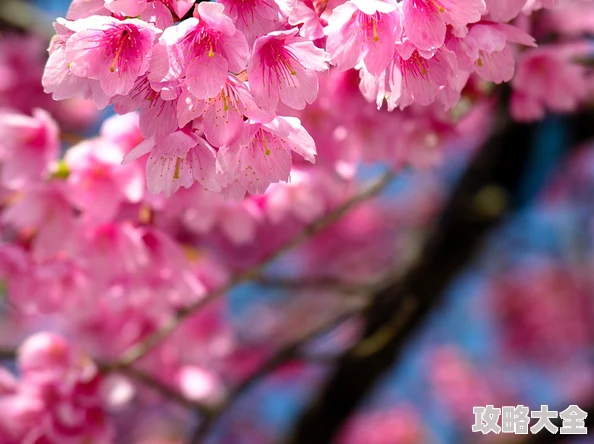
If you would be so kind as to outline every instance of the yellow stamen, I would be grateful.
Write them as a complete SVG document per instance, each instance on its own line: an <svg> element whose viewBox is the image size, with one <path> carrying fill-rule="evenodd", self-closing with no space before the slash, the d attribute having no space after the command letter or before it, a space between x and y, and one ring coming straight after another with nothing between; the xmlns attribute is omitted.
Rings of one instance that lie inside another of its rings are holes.
<svg viewBox="0 0 594 444"><path fill-rule="evenodd" d="M118 62L120 56L125 44L125 42L124 38L128 35L128 31L124 30L120 39L119 45L115 55L114 60L111 66L110 67L110 72L115 72L116 68L115 68Z"/></svg>
<svg viewBox="0 0 594 444"><path fill-rule="evenodd" d="M262 139L265 149L265 155L269 156L271 153L271 152L267 145L266 138L264 138Z"/></svg>
<svg viewBox="0 0 594 444"><path fill-rule="evenodd" d="M227 98L223 90L221 93L224 106L224 112L229 111L230 108L227 102Z"/></svg>
<svg viewBox="0 0 594 444"><path fill-rule="evenodd" d="M175 179L179 179L180 167L180 165L183 159L179 157L177 157L174 174L173 177Z"/></svg>
<svg viewBox="0 0 594 444"><path fill-rule="evenodd" d="M152 213L151 208L147 205L142 205L139 211L139 219L140 223L144 224L148 224L151 220L152 218Z"/></svg>

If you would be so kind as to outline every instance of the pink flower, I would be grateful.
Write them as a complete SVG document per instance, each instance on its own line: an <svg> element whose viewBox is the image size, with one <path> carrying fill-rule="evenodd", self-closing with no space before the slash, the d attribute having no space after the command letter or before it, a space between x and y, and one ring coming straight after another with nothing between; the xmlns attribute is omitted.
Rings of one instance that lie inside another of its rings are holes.
<svg viewBox="0 0 594 444"><path fill-rule="evenodd" d="M530 14L534 11L544 8L554 8L559 5L559 0L527 0L523 10L524 13ZM587 2L590 0L584 0Z"/></svg>
<svg viewBox="0 0 594 444"><path fill-rule="evenodd" d="M71 204L67 199L66 187L63 181L54 180L47 182L37 182L26 187L16 195L12 202L3 212L1 218L2 222L10 225L19 230L36 234L32 244L34 257L43 258L51 257L68 246L69 242L69 236L75 225L73 210Z"/></svg>
<svg viewBox="0 0 594 444"><path fill-rule="evenodd" d="M147 0L105 0L105 7L110 11L115 14L123 16L132 17L136 17L140 15L145 9L147 4Z"/></svg>
<svg viewBox="0 0 594 444"><path fill-rule="evenodd" d="M114 109L118 114L127 114L139 109L139 126L142 134L146 139L155 136L164 136L177 130L176 105L177 91L166 91L159 92L154 89L146 76L141 76L136 81L132 89L128 95L118 95L112 98Z"/></svg>
<svg viewBox="0 0 594 444"><path fill-rule="evenodd" d="M8 444L30 442L46 443L61 442L93 442L99 444L107 444L114 441L113 430L104 409L100 391L102 380L95 366L86 356L75 352L69 343L60 336L50 333L39 333L28 338L19 350L19 369L21 378L14 392L6 395L0 395L0 408L3 414L0 420L0 431L2 435L2 442Z"/></svg>
<svg viewBox="0 0 594 444"><path fill-rule="evenodd" d="M320 1L315 0L315 5L312 0L283 0L279 1L282 12L287 17L288 23L292 26L299 26L299 34L303 37L309 40L316 40L324 37L323 25L326 24L319 18L328 0Z"/></svg>
<svg viewBox="0 0 594 444"><path fill-rule="evenodd" d="M187 0L180 1L176 0L172 2L169 0L105 0L105 7L115 15L121 17L136 17L142 20L153 24L160 29L164 29L174 24L171 6L176 6L176 10L183 12L181 16L176 13L177 17L183 17L194 3Z"/></svg>
<svg viewBox="0 0 594 444"><path fill-rule="evenodd" d="M292 150L299 154L311 163L315 163L315 142L303 127L298 119L286 117L276 117L272 122L265 124L255 123L247 126L244 134L231 146L222 148L217 155L217 170L227 176L229 184L224 191L226 195L236 199L243 197L247 191L252 194L263 194L271 183L282 181L288 181L291 168Z"/></svg>
<svg viewBox="0 0 594 444"><path fill-rule="evenodd" d="M0 176L0 182L5 186L12 189L19 189L31 182L37 182L47 173L50 163L57 158L59 151L58 126L45 110L35 109L32 117L8 112L0 112L0 159L3 163Z"/></svg>
<svg viewBox="0 0 594 444"><path fill-rule="evenodd" d="M149 253L149 262L147 268L140 274L141 284L149 286L153 293L161 292L165 296L168 303L177 307L182 307L194 302L204 296L206 289L191 268L188 257L183 249L183 245L163 231L150 227L146 227L141 230L143 244Z"/></svg>
<svg viewBox="0 0 594 444"><path fill-rule="evenodd" d="M520 43L529 46L535 46L534 39L524 31L510 25L482 22L471 26L467 34L463 39L451 38L447 43L447 47L456 53L460 69L467 71L474 71L485 80L497 83L507 82L512 79L515 67L515 59L508 42Z"/></svg>
<svg viewBox="0 0 594 444"><path fill-rule="evenodd" d="M205 99L217 96L224 84L229 71L239 73L245 69L249 53L248 45L244 35L235 28L231 19L223 13L224 6L217 3L200 3L195 13L196 17L189 18L175 27L168 28L163 34L160 40L160 45L164 47L166 51L158 50L154 62L162 69L155 69L155 73L149 77L151 81L164 81L174 78L183 79L183 83L194 96L199 99Z"/></svg>
<svg viewBox="0 0 594 444"><path fill-rule="evenodd" d="M67 13L66 18L69 20L76 20L90 17L94 15L110 15L110 11L105 8L105 0L72 0L71 4Z"/></svg>
<svg viewBox="0 0 594 444"><path fill-rule="evenodd" d="M339 435L338 444L391 444L396 443L409 444L425 442L430 440L423 421L423 415L409 405L397 405L374 410L367 410L358 414L348 421L343 432Z"/></svg>
<svg viewBox="0 0 594 444"><path fill-rule="evenodd" d="M38 380L55 381L61 377L68 370L70 366L74 364L72 351L69 343L63 338L51 333L40 333L30 337L23 343L19 349L18 358L18 363L20 370L24 372L28 378L32 377Z"/></svg>
<svg viewBox="0 0 594 444"><path fill-rule="evenodd" d="M170 196L181 187L189 188L196 182L200 182L205 188L215 191L221 190L220 180L215 171L215 151L204 139L187 130L180 130L161 138L152 138L143 142L125 156L123 164L126 164L139 157L150 152L146 165L146 177L148 189L153 195L162 193L166 196Z"/></svg>
<svg viewBox="0 0 594 444"><path fill-rule="evenodd" d="M243 245L252 243L256 235L257 225L261 218L261 210L252 200L246 199L236 202L227 200L219 193L213 193L197 187L179 190L167 203L166 212L179 212L184 228L190 232L202 235L212 235L217 231L221 232L233 245ZM209 274L202 278L212 282L213 275Z"/></svg>
<svg viewBox="0 0 594 444"><path fill-rule="evenodd" d="M512 82L514 93L512 97L512 112L515 118L522 120L531 120L542 116L545 108L557 112L570 112L577 108L580 102L586 98L588 93L588 81L585 68L572 62L571 58L577 56L584 48L569 46L556 46L550 45L546 47L533 49L523 52L518 61L517 73Z"/></svg>
<svg viewBox="0 0 594 444"><path fill-rule="evenodd" d="M39 36L6 33L0 39L0 108L9 108L29 115L36 108L42 108L49 112L59 123L64 129L78 131L82 130L89 126L96 119L96 108L93 104L85 102L80 97L73 100L58 102L44 93L44 88L40 82L47 59L44 50L47 46L47 41Z"/></svg>
<svg viewBox="0 0 594 444"><path fill-rule="evenodd" d="M593 4L589 1L564 1L555 10L543 12L539 16L539 29L541 25L544 30L568 36L577 37L594 33L594 23Z"/></svg>
<svg viewBox="0 0 594 444"><path fill-rule="evenodd" d="M69 25L75 32L66 43L66 58L70 70L75 76L91 79L99 80L101 87L107 96L112 97L117 94L126 95L131 91L137 78L147 72L154 42L156 37L161 31L148 23L135 19L129 19L121 21L111 17L95 16L86 19L79 20Z"/></svg>
<svg viewBox="0 0 594 444"><path fill-rule="evenodd" d="M413 45L422 50L435 50L443 45L445 38L447 24L454 26L463 26L469 23L478 22L486 9L484 0L403 0L403 25L405 34Z"/></svg>
<svg viewBox="0 0 594 444"><path fill-rule="evenodd" d="M70 68L70 63L67 59L66 54L66 42L75 33L69 27L72 23L59 18L54 27L57 33L53 38L50 44L49 51L50 55L45 68L42 79L42 84L46 93L51 94L55 100L61 100L69 98L81 93L87 98L92 99L97 107L101 109L105 108L109 102L109 98L101 88L99 80L87 79L74 75Z"/></svg>
<svg viewBox="0 0 594 444"><path fill-rule="evenodd" d="M318 76L316 71L322 71L327 69L328 55L322 49L315 47L311 42L295 35L299 31L295 28L288 31L277 31L257 39L254 45L253 55L248 66L248 78L251 90L258 104L266 109L275 109L279 100L288 106L297 109L302 109L316 99L318 92Z"/></svg>
<svg viewBox="0 0 594 444"><path fill-rule="evenodd" d="M505 22L509 21L517 16L525 5L527 0L485 0L485 1L490 18L496 21Z"/></svg>
<svg viewBox="0 0 594 444"><path fill-rule="evenodd" d="M428 105L439 99L448 109L459 101L457 95L463 86L458 80L458 69L454 53L444 48L440 49L431 56L413 49L411 45L405 45L399 48L387 69L385 76L378 79L378 89L373 92L377 95L377 102L379 107L385 95L389 111L397 106L402 109L414 103L422 105ZM368 85L370 81L370 74L362 71L362 85Z"/></svg>
<svg viewBox="0 0 594 444"><path fill-rule="evenodd" d="M428 352L427 368L431 369L428 376L428 382L435 397L446 407L455 421L464 421L465 412L477 405L487 404L492 402L502 403L506 393L495 389L485 369L475 367L470 359L465 355L464 351L453 345L440 345Z"/></svg>
<svg viewBox="0 0 594 444"><path fill-rule="evenodd" d="M273 113L264 111L257 106L250 92L245 85L234 76L230 74L219 94L215 97L205 100L198 100L188 92L184 92L180 97L177 103L177 114L179 126L183 127L196 118L202 116L201 125L207 141L216 147L230 144L238 137L243 127L245 118L261 122L269 122L273 117Z"/></svg>
<svg viewBox="0 0 594 444"><path fill-rule="evenodd" d="M290 181L287 183L280 183L272 184L268 190L265 197L265 210L268 217L272 223L277 224L282 223L290 215L305 223L309 223L322 216L328 205L327 204L323 187L328 185L318 177L324 173L318 174L310 168L301 170L293 168L290 175Z"/></svg>
<svg viewBox="0 0 594 444"><path fill-rule="evenodd" d="M233 21L238 30L244 34L250 44L254 42L258 36L266 34L274 30L276 23L280 18L280 13L279 8L274 0L219 0L219 2L225 6L225 11Z"/></svg>
<svg viewBox="0 0 594 444"><path fill-rule="evenodd" d="M142 199L145 185L143 175L136 165L121 166L123 153L121 148L106 140L97 138L86 141L74 146L67 151L65 159L69 172L68 181L71 192L69 198L75 205L91 221L102 223L112 220L115 216L121 204L129 202L136 203Z"/></svg>
<svg viewBox="0 0 594 444"><path fill-rule="evenodd" d="M170 8L164 2L157 0L148 0L146 7L141 14L137 17L141 20L153 24L158 28L162 30L174 25L174 16ZM183 1L175 2L181 5L188 2Z"/></svg>
<svg viewBox="0 0 594 444"><path fill-rule="evenodd" d="M130 113L123 115L115 115L105 119L100 129L100 137L119 146L126 154L144 140L140 132L139 125L139 118L138 113Z"/></svg>
<svg viewBox="0 0 594 444"><path fill-rule="evenodd" d="M146 269L150 259L147 249L142 240L142 234L139 228L128 222L118 222L110 221L102 224L93 224L89 223L81 224L80 229L76 231L73 242L69 249L68 253L78 266L85 271L98 295L106 293L111 286L125 284Z"/></svg>
<svg viewBox="0 0 594 444"><path fill-rule="evenodd" d="M394 53L394 44L400 37L401 32L399 11L395 3L391 1L369 0L352 0L334 9L328 21L326 32L328 36L327 49L331 56L331 62L341 70L353 69L361 60L365 63L367 70L374 75L378 74L386 68Z"/></svg>

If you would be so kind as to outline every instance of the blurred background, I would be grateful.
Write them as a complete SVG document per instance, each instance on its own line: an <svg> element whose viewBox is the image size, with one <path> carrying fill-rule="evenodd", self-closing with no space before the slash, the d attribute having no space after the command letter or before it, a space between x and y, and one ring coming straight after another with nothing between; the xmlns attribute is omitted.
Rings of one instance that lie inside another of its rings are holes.
<svg viewBox="0 0 594 444"><path fill-rule="evenodd" d="M594 140L588 140L588 129L594 136L594 121L577 115L551 115L529 128L529 136L509 139L518 151L492 181L485 179L473 203L485 213L498 216L475 236L471 232L473 220L459 232L449 231L451 251L435 245L435 257L451 256L454 263L445 279L427 267L424 278L441 282L424 319L407 334L394 363L365 396L364 404L350 419L339 440L343 444L481 443L594 443L592 422L587 436L516 435L472 434L473 406L525 405L536 410L541 404L560 411L574 403L591 413L594 402ZM370 268L395 261L403 266L419 252L425 240L449 220L445 209L465 187L465 178L477 156L477 136L471 136L462 145L448 147L438 166L403 171L372 205L353 210L354 222L336 223L331 232L343 231L343 236L318 236L316 251L301 249L290 260L306 264L312 277L321 270L315 302L292 308L295 323L325 303L324 279L343 276L348 268L352 278L367 276ZM347 322L309 344L305 352L311 359L310 364L288 363L247 389L218 423L208 442L238 444L265 444L286 433L329 372L325 363L346 346L361 325ZM29 4L2 0L0 16L4 31L0 43L0 105L15 107L1 97L3 88L16 88L7 81L8 64L21 62L20 81L29 85L16 105L26 112L36 105L50 110L69 134L94 135L108 112L97 116L92 105L65 106L46 97L34 85L43 68L26 59L36 52L42 60L53 17L66 15L69 0L38 0ZM253 353L271 331L277 307L286 307L299 291L292 287L289 259L275 263L271 276L284 276L263 282L240 285L229 294L223 318ZM195 419L175 409L154 404L153 408L123 412L114 420L127 428L116 442L180 442ZM457 246L473 243L471 260L458 260ZM23 29L39 38L15 50L14 41L24 38ZM382 166L362 167L357 174L363 179L374 176ZM5 306L2 331L10 330L12 313ZM349 256L335 253L345 238L349 244ZM470 126L482 125L479 117Z"/></svg>

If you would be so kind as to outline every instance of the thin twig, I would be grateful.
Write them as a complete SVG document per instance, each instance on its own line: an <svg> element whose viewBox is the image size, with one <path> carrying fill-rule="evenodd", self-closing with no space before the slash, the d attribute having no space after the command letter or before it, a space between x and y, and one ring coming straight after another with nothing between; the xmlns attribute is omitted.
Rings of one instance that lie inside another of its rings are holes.
<svg viewBox="0 0 594 444"><path fill-rule="evenodd" d="M368 304L347 310L329 320L320 323L286 345L278 350L272 355L252 374L230 391L225 400L215 409L203 416L202 420L194 431L189 443L196 444L202 441L212 429L225 411L240 397L257 383L291 360L300 357L302 348L308 343L318 337L332 330L350 318L360 313L366 308Z"/></svg>
<svg viewBox="0 0 594 444"><path fill-rule="evenodd" d="M529 163L530 153L538 128L537 124L527 125L509 121L508 102L501 100L498 120L492 135L471 162L455 188L434 230L425 243L417 260L406 274L387 288L374 294L372 305L365 315L364 332L360 340L339 359L320 390L301 413L283 443L288 444L327 444L334 441L344 423L357 409L369 393L398 359L403 357L407 345L420 331L443 300L447 288L480 249L489 232L513 209L525 203L523 198L518 198ZM475 217L482 209L477 203L477 198L485 189L497 187L510 198L498 214L491 212ZM591 113L581 112L570 120L572 139L563 148L575 146L592 136Z"/></svg>
<svg viewBox="0 0 594 444"><path fill-rule="evenodd" d="M214 409L202 416L201 421L192 434L189 443L196 444L205 438L225 411L240 397L261 380L292 359L301 358L309 362L321 362L316 356L304 355L302 350L305 345L314 339L334 329L347 320L358 314L362 313L369 308L371 301L370 297L360 301L357 306L352 306L340 314L312 328L280 349L270 357L251 375L229 392L224 401ZM364 286L360 285L361 292L372 294L389 286L394 279L402 274L402 269L407 269L415 256L413 253L404 262L387 274L381 279L373 283ZM333 359L324 359L324 364L333 364Z"/></svg>
<svg viewBox="0 0 594 444"><path fill-rule="evenodd" d="M189 399L180 392L149 374L143 371L133 367L121 368L116 370L108 365L104 366L99 365L99 368L105 372L109 372L116 371L131 378L158 393L169 400L173 401L183 406L199 412L203 414L208 414L211 407Z"/></svg>
<svg viewBox="0 0 594 444"><path fill-rule="evenodd" d="M252 267L238 274L225 284L209 293L204 298L180 311L166 323L140 343L127 350L118 362L113 365L116 369L128 367L152 350L172 333L184 320L220 297L239 284L257 278L270 264L290 250L340 219L354 207L366 200L378 194L387 187L394 177L393 171L387 171L377 180L358 194L349 199L325 216L307 226L298 234L289 240L278 249L272 252Z"/></svg>
<svg viewBox="0 0 594 444"><path fill-rule="evenodd" d="M0 348L0 360L11 360L16 359L17 353L16 349L12 348Z"/></svg>
<svg viewBox="0 0 594 444"><path fill-rule="evenodd" d="M367 283L349 282L330 277L308 278L290 278L271 276L261 276L254 280L259 284L266 287L275 288L292 291L297 290L329 290L347 294L360 293L366 291L371 285Z"/></svg>

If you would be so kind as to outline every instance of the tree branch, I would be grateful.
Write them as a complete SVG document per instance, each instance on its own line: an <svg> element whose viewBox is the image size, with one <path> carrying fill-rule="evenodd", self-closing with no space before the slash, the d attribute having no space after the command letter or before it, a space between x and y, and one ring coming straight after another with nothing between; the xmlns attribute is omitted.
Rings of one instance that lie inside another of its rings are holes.
<svg viewBox="0 0 594 444"><path fill-rule="evenodd" d="M209 414L204 416L202 421L193 433L190 443L200 443L209 433L225 411L240 397L251 388L263 379L268 376L280 367L293 359L301 357L301 350L308 343L318 337L330 331L352 317L362 312L364 306L353 309L347 310L329 320L320 323L277 351L272 355L251 375L238 385L229 393L224 402Z"/></svg>
<svg viewBox="0 0 594 444"><path fill-rule="evenodd" d="M369 283L349 282L330 277L308 278L290 278L271 276L260 276L254 280L260 285L267 287L291 291L300 290L327 290L350 294L363 292L369 289Z"/></svg>
<svg viewBox="0 0 594 444"><path fill-rule="evenodd" d="M103 366L99 365L100 370L106 373L116 371L121 374L125 375L140 383L163 396L165 398L185 407L201 413L201 414L208 415L211 409L209 406L190 400L177 390L167 384L162 382L151 375L133 367L121 368L115 370L108 365Z"/></svg>
<svg viewBox="0 0 594 444"><path fill-rule="evenodd" d="M404 277L395 281L387 288L376 293L372 304L366 315L365 330L361 339L341 358L320 392L298 419L292 431L285 442L289 444L329 444L334 440L343 424L359 405L370 390L401 354L405 343L423 327L430 312L442 302L444 291L454 277L470 260L489 231L513 205L528 165L529 149L534 144L537 124L522 124L513 122L507 117L507 101L501 101L502 108L493 135L472 161L455 189L435 230L426 243L418 260ZM591 116L582 115L573 133L575 139L582 140L582 136L592 136Z"/></svg>
<svg viewBox="0 0 594 444"><path fill-rule="evenodd" d="M209 293L204 298L180 311L166 323L140 343L130 348L113 367L121 368L128 367L153 349L171 334L184 320L223 295L236 286L244 282L252 280L261 275L265 268L288 251L304 242L312 236L331 225L345 215L354 207L379 193L387 187L394 177L394 173L389 170L372 184L333 210L327 215L308 225L299 233L284 244L278 249L272 252L252 267L238 274L225 284Z"/></svg>
<svg viewBox="0 0 594 444"><path fill-rule="evenodd" d="M0 360L12 360L16 359L17 355L17 353L16 349L12 348L6 348L2 347L4 348L0 348Z"/></svg>

